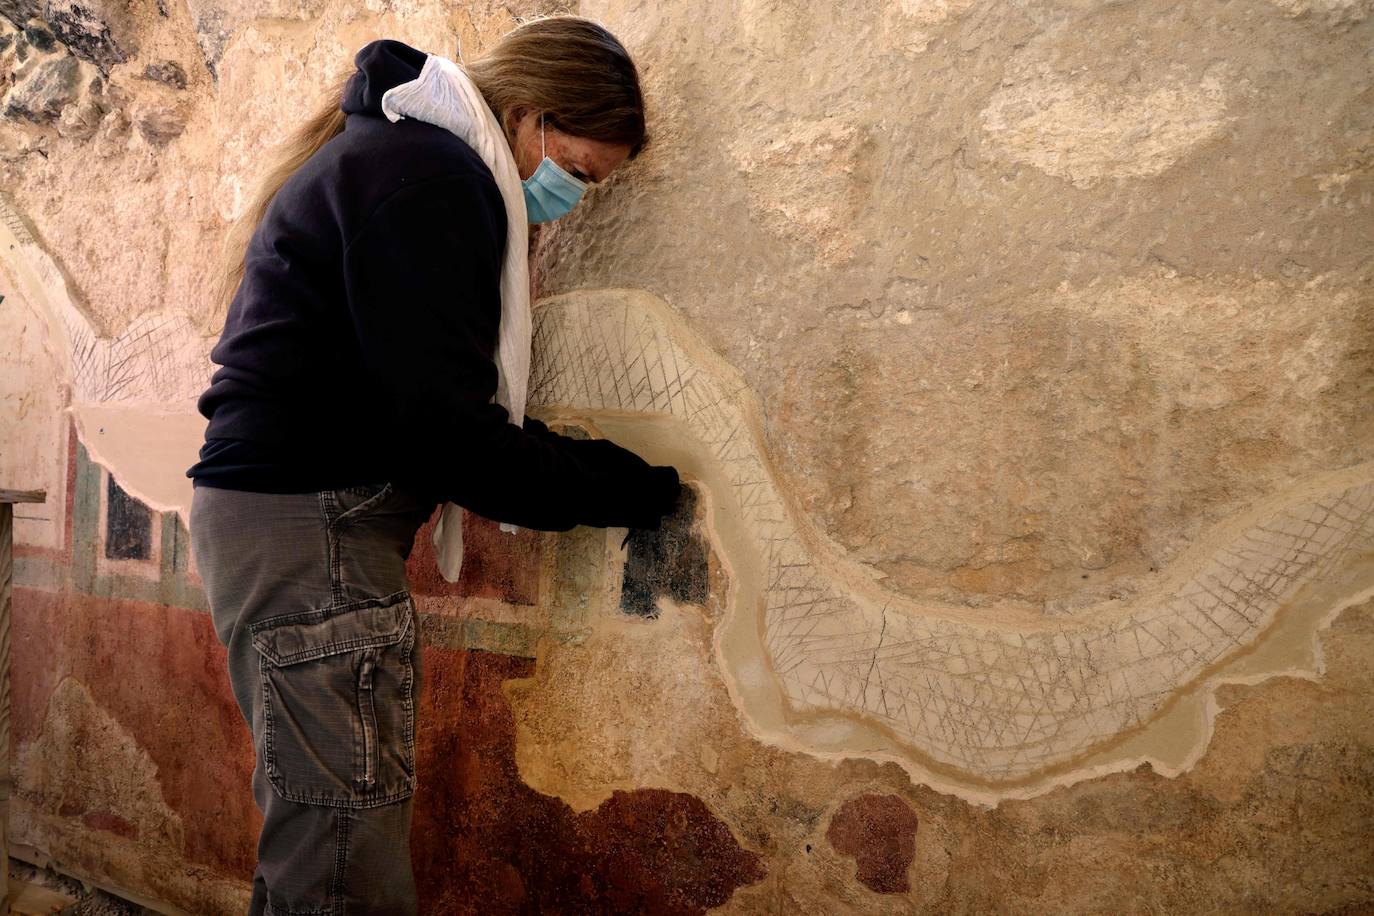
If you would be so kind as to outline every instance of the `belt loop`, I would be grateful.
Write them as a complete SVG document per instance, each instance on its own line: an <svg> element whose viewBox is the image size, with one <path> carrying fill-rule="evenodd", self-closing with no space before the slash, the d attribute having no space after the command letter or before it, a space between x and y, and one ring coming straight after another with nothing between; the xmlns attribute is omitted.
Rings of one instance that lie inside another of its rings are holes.
<svg viewBox="0 0 1374 916"><path fill-rule="evenodd" d="M326 489L318 493L323 518L328 560L331 592L331 602L336 605L344 603L345 595L341 574L341 559L340 544L334 524L340 514L338 504L333 491Z"/></svg>

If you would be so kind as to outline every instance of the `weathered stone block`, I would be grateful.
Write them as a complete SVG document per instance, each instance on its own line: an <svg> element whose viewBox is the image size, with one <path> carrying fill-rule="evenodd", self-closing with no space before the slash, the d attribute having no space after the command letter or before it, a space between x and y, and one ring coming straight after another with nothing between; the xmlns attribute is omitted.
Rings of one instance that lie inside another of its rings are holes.
<svg viewBox="0 0 1374 916"><path fill-rule="evenodd" d="M79 65L75 57L64 54L32 59L16 76L16 82L0 101L0 114L7 118L20 118L36 123L47 123L57 118L64 107L76 99L78 92Z"/></svg>

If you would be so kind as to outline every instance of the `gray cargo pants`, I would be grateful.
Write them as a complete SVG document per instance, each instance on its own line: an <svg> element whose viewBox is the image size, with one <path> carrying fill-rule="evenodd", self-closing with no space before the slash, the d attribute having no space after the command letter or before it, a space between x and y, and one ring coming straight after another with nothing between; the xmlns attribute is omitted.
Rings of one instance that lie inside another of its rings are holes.
<svg viewBox="0 0 1374 916"><path fill-rule="evenodd" d="M417 904L409 847L415 772L415 712L422 678L418 621L404 569L416 532L437 508L388 483L299 494L275 494L195 487L190 514L191 548L205 587L218 639L228 648L228 674L241 711L252 732L256 755L251 787L263 817L249 913L276 916L348 916L352 914L416 914Z"/></svg>

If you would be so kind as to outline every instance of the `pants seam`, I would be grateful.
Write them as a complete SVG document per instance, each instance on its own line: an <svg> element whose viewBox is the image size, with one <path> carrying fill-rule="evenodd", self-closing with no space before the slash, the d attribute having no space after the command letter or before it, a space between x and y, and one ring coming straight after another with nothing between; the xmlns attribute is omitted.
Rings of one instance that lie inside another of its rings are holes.
<svg viewBox="0 0 1374 916"><path fill-rule="evenodd" d="M336 854L334 875L331 881L331 899L335 916L344 916L344 878L348 856L350 813L346 810L340 810L338 814L336 837Z"/></svg>
<svg viewBox="0 0 1374 916"><path fill-rule="evenodd" d="M418 655L417 646L421 645L418 614L414 606L413 599L408 599L410 603L407 613L411 615L409 637L404 647L404 662L403 705L405 716L403 739L406 751L405 756L406 767L413 791L416 782L418 782L415 765L415 749L414 738L416 706L414 692L416 679L414 655Z"/></svg>

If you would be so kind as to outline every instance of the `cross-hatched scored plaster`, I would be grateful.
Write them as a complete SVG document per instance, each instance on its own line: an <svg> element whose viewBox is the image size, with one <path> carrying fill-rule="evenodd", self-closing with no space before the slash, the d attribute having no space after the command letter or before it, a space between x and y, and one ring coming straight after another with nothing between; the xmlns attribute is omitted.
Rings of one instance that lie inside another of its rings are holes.
<svg viewBox="0 0 1374 916"><path fill-rule="evenodd" d="M67 373L74 402L103 403L134 400L142 402L174 402L198 398L208 381L209 353L215 340L201 335L185 315L161 312L139 315L121 332L112 336L75 303L59 265L28 230L19 214L0 196L0 241L6 245L6 260L26 294L40 305L40 311L48 323L49 349Z"/></svg>
<svg viewBox="0 0 1374 916"><path fill-rule="evenodd" d="M196 410L196 400L207 384L213 368L208 355L216 339L201 335L186 315L164 312L139 315L122 332L112 335L79 306L60 267L28 229L20 215L0 195L0 248L20 290L45 320L45 346L64 376L59 380L71 387L67 408L76 420L79 435L94 459L117 477L123 488L156 511L178 511L185 521L193 487L183 471L195 462L206 421Z"/></svg>
<svg viewBox="0 0 1374 916"><path fill-rule="evenodd" d="M656 299L636 291L601 290L546 299L538 309L530 403L567 413L586 412L604 427L617 416L659 416L704 450L701 465L682 455L679 466L708 478L713 464L728 491L715 496L734 518L716 517L717 534L730 530L737 549L725 559L741 582L717 647L737 700L766 736L816 751L902 758L915 771L980 797L1012 794L1070 779L1075 762L1092 760L1092 771L1109 768L1093 753L1162 716L1176 697L1210 681L1259 642L1305 587L1329 581L1374 549L1374 486L1367 468L1352 469L1277 505L1259 507L1217 528L1173 565L1155 589L1127 603L1109 601L1065 619L928 606L883 590L871 576L828 548L780 493L761 447L758 409L740 380ZM757 626L759 657L737 651L751 630L741 617ZM779 688L783 709L768 709L768 680ZM1189 759L1196 759L1207 729L1190 737Z"/></svg>

